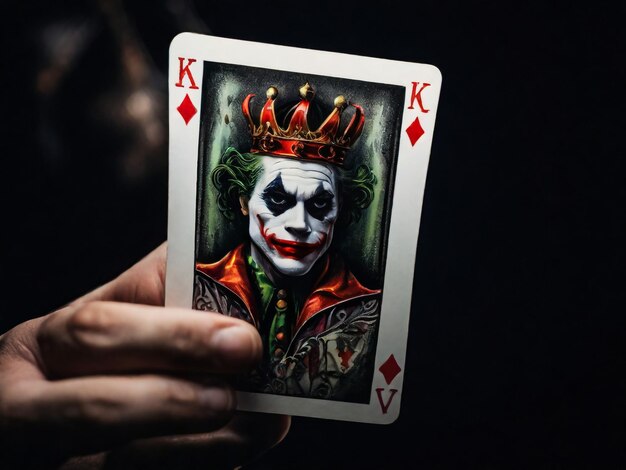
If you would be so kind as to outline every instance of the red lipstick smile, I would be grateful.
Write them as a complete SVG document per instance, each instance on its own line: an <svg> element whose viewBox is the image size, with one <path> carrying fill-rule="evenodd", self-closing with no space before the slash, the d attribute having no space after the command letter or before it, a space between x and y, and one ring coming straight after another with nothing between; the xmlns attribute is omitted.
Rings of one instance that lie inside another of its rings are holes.
<svg viewBox="0 0 626 470"><path fill-rule="evenodd" d="M280 239L274 234L268 234L260 217L257 216L260 223L261 233L270 248L271 248L278 252L282 257L293 259L301 259L323 247L326 241L327 236L325 233L321 234L321 238L318 242L312 243L301 242L290 240Z"/></svg>
<svg viewBox="0 0 626 470"><path fill-rule="evenodd" d="M264 235L269 246L273 248L280 253L283 257L295 259L301 259L324 246L325 236L318 242L314 243L307 243L281 239L277 238L274 234L267 236Z"/></svg>

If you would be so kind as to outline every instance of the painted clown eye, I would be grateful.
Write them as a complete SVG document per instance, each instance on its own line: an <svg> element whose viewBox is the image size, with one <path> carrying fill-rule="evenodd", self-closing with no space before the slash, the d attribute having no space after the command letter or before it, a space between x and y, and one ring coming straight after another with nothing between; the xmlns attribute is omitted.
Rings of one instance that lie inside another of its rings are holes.
<svg viewBox="0 0 626 470"><path fill-rule="evenodd" d="M314 196L305 202L305 206L308 212L314 217L320 220L323 220L333 208L333 203L334 195L328 191L324 190L319 192Z"/></svg>
<svg viewBox="0 0 626 470"><path fill-rule="evenodd" d="M269 194L268 197L269 201L273 204L279 205L283 205L287 203L287 198L283 195L275 193L276 194Z"/></svg>
<svg viewBox="0 0 626 470"><path fill-rule="evenodd" d="M279 176L278 178L271 182L262 192L261 197L270 211L275 216L281 214L296 204L295 196L292 195L286 192L282 184L282 181Z"/></svg>

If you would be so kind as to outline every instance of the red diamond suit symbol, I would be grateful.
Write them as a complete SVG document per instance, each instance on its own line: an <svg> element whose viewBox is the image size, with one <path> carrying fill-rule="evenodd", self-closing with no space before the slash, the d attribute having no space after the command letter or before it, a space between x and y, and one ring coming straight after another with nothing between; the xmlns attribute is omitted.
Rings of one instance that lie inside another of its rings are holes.
<svg viewBox="0 0 626 470"><path fill-rule="evenodd" d="M388 386L394 378L400 373L401 369L392 353L387 360L380 366L379 370L383 375Z"/></svg>
<svg viewBox="0 0 626 470"><path fill-rule="evenodd" d="M180 105L177 108L178 112L180 113L184 120L187 125L189 122L197 112L196 108L193 104L188 94L186 94Z"/></svg>
<svg viewBox="0 0 626 470"><path fill-rule="evenodd" d="M412 124L406 129L408 136L413 147L419 139L425 132L420 122L418 117L416 117Z"/></svg>

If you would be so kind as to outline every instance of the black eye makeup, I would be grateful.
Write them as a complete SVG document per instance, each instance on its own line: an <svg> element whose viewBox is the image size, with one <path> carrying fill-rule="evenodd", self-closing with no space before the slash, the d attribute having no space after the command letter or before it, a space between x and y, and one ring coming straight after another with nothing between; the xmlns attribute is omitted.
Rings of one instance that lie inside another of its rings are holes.
<svg viewBox="0 0 626 470"><path fill-rule="evenodd" d="M281 176L279 174L275 179L268 184L263 191L261 196L266 206L274 216L278 216L289 209L295 206L297 201L295 196L287 192L284 187ZM305 209L311 216L319 220L323 220L334 207L334 199L335 197L333 193L325 189L320 185L312 196L305 201Z"/></svg>
<svg viewBox="0 0 626 470"><path fill-rule="evenodd" d="M296 204L296 198L292 195L286 192L284 188L281 176L279 174L273 181L268 184L261 195L261 197L270 211L274 216L278 216Z"/></svg>
<svg viewBox="0 0 626 470"><path fill-rule="evenodd" d="M323 189L320 185L312 197L305 202L305 207L308 213L315 218L319 220L323 220L333 208L334 195L330 191Z"/></svg>

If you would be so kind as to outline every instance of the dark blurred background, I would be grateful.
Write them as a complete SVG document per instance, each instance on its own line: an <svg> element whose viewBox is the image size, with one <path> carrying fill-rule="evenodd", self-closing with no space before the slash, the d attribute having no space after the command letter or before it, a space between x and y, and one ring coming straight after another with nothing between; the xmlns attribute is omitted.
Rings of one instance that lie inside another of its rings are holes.
<svg viewBox="0 0 626 470"><path fill-rule="evenodd" d="M260 469L345 468L626 468L626 366L621 348L625 338L623 286L619 275L624 265L624 115L626 3L622 2L450 2L426 1L373 3L336 2L330 7L282 2L243 4L230 2L106 0L52 2L11 0L2 7L2 166L3 195L0 326L3 331L24 320L48 312L117 275L167 238L167 168L166 71L169 41L182 31L437 65L442 72L443 83L425 195L417 257L402 415L394 425L380 426L297 418L287 439L250 468Z"/></svg>

